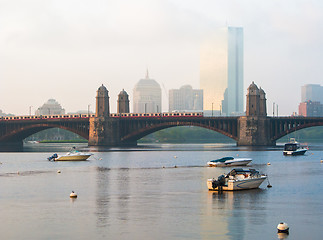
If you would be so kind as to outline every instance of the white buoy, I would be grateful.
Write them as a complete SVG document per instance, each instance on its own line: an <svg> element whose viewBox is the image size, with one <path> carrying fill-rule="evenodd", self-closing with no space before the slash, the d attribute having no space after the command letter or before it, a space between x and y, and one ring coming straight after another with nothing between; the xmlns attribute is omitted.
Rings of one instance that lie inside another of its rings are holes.
<svg viewBox="0 0 323 240"><path fill-rule="evenodd" d="M77 195L73 190L70 195L70 198L77 198Z"/></svg>
<svg viewBox="0 0 323 240"><path fill-rule="evenodd" d="M271 165L270 161L269 163L268 161L267 165Z"/></svg>
<svg viewBox="0 0 323 240"><path fill-rule="evenodd" d="M288 227L287 223L282 222L280 223L279 223L277 227L278 233L289 233L289 225Z"/></svg>
<svg viewBox="0 0 323 240"><path fill-rule="evenodd" d="M60 169L59 171L58 169L57 173L61 173Z"/></svg>

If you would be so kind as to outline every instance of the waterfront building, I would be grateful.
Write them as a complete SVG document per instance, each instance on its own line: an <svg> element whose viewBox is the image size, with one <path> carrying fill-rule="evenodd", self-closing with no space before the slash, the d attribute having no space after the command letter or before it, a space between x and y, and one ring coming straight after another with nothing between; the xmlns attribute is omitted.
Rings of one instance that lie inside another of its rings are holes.
<svg viewBox="0 0 323 240"><path fill-rule="evenodd" d="M148 70L145 79L140 79L138 83L135 86L133 92L133 112L136 113L152 113L161 112L162 110L161 88L159 84L154 79L150 79L149 77Z"/></svg>
<svg viewBox="0 0 323 240"><path fill-rule="evenodd" d="M310 101L308 100L315 102L319 102L323 104L323 86L321 86L318 84L308 84L301 87L301 100L302 104L304 102Z"/></svg>
<svg viewBox="0 0 323 240"><path fill-rule="evenodd" d="M35 114L38 115L51 115L56 114L60 115L61 114L65 114L65 109L63 109L59 103L54 99L49 99L49 100L36 110Z"/></svg>
<svg viewBox="0 0 323 240"><path fill-rule="evenodd" d="M129 96L125 90L124 89L119 93L118 97L117 108L117 113L127 113L131 112L129 110Z"/></svg>
<svg viewBox="0 0 323 240"><path fill-rule="evenodd" d="M299 105L299 114L300 116L309 117L323 117L323 104L317 101L315 102L310 100L306 100L308 101L302 102Z"/></svg>
<svg viewBox="0 0 323 240"><path fill-rule="evenodd" d="M200 60L200 88L203 89L203 110L222 111L222 115L242 115L244 111L243 100L243 89L244 85L243 74L243 28L239 27L227 27L216 30L214 34L210 35L206 41L205 40L201 47Z"/></svg>
<svg viewBox="0 0 323 240"><path fill-rule="evenodd" d="M190 85L187 85L183 86L179 89L173 89L169 90L169 112L176 111L203 111L203 90L199 89L193 89Z"/></svg>

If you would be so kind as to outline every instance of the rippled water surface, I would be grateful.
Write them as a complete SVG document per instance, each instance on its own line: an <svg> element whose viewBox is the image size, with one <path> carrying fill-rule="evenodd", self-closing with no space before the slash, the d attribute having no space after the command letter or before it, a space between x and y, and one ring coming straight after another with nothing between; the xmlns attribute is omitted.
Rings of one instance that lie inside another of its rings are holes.
<svg viewBox="0 0 323 240"><path fill-rule="evenodd" d="M320 161L323 157L323 145L311 146L305 156L289 157L282 156L282 147L255 149L244 148L231 145L149 145L125 149L104 149L88 148L84 145L78 145L85 151L90 151L95 154L88 161L78 162L50 162L46 159L54 152L62 153L67 151L70 145L33 144L26 146L24 152L0 153L0 227L1 239L249 239L322 239L323 201L323 165ZM205 180L229 172L231 168L206 168L206 161L224 156L253 157L253 167L268 175L272 188L266 188L267 182L262 183L260 189L238 192L208 192ZM276 227L280 221L287 222L290 227L290 236L277 235ZM73 189L78 194L78 198L72 201L68 196Z"/></svg>

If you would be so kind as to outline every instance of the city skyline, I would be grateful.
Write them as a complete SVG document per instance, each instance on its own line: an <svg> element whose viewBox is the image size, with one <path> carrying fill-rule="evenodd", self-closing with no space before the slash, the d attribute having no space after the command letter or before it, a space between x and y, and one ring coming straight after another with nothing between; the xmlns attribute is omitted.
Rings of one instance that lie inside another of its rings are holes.
<svg viewBox="0 0 323 240"><path fill-rule="evenodd" d="M248 86L252 81L256 81L260 87L266 89L269 113L273 102L279 105L279 114L288 115L296 111L301 98L299 89L306 84L321 84L320 73L323 55L321 57L323 34L318 30L323 22L322 10L323 5L322 1L299 2L288 0L283 2L279 1L261 2L247 0L242 2L230 1L225 2L205 0L197 2L191 1L148 1L142 0L117 2L85 1L42 1L27 2L18 0L0 1L0 19L3 23L0 27L2 33L0 37L0 88L0 109L4 112L19 115L28 115L31 106L33 113L39 105L52 97L63 104L67 112L74 112L81 109L87 110L89 104L94 111L95 92L102 83L109 89L111 112L116 112L117 95L123 88L130 93L138 79L143 75L147 66L150 70L151 77L158 80L162 88L163 111L167 111L167 91L188 84L195 88L199 88L199 46L202 39L216 29L227 25L244 27L244 97ZM298 94L283 94L286 89L291 93ZM130 102L134 97L130 94Z"/></svg>

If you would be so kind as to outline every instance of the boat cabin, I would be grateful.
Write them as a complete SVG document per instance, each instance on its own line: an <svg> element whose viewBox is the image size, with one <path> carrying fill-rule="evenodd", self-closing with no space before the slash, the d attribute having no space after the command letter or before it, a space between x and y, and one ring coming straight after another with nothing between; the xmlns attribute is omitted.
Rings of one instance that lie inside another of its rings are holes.
<svg viewBox="0 0 323 240"><path fill-rule="evenodd" d="M285 151L295 151L299 148L299 144L295 143L287 143L286 145L285 143L284 150Z"/></svg>

